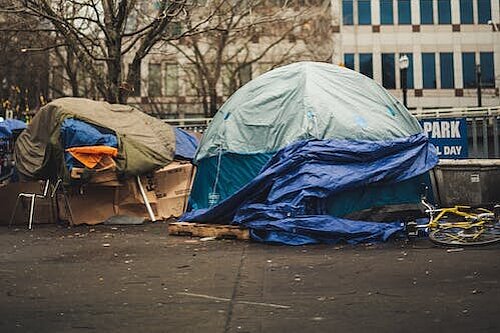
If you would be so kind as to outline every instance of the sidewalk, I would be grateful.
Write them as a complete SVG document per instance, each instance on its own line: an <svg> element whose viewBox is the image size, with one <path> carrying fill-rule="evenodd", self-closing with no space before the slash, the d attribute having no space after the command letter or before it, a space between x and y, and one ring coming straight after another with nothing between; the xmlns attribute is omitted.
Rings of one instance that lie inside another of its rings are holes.
<svg viewBox="0 0 500 333"><path fill-rule="evenodd" d="M500 328L500 259L500 246L450 251L436 247L426 240L407 243L401 241L374 245L285 247L238 241L201 241L196 238L167 236L167 224L158 223L140 226L118 227L103 226L67 228L35 225L34 230L0 228L0 332L305 332L498 332Z"/></svg>

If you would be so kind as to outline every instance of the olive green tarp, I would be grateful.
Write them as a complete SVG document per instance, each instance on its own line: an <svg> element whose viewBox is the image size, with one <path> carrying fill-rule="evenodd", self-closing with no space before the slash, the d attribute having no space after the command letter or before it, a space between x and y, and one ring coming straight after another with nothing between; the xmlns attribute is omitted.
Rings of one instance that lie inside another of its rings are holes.
<svg viewBox="0 0 500 333"><path fill-rule="evenodd" d="M123 176L138 175L158 169L170 163L173 159L175 151L175 135L173 130L169 125L158 119L152 117L128 105L111 104L80 98L61 98L51 102L40 109L33 118L27 129L17 139L15 150L16 167L22 175L29 178L42 179L60 177L68 179L68 172L64 163L64 149L60 140L60 127L65 119L72 118L111 130L116 134L118 141L117 172Z"/></svg>

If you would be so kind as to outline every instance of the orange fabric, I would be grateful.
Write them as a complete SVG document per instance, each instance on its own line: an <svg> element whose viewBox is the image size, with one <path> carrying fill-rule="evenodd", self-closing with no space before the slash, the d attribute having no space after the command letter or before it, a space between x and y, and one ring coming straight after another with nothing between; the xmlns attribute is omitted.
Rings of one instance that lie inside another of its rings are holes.
<svg viewBox="0 0 500 333"><path fill-rule="evenodd" d="M115 157L119 154L117 148L106 146L85 146L81 147L75 147L66 149L72 156L80 162L86 167L92 169L101 161L103 157L108 156Z"/></svg>

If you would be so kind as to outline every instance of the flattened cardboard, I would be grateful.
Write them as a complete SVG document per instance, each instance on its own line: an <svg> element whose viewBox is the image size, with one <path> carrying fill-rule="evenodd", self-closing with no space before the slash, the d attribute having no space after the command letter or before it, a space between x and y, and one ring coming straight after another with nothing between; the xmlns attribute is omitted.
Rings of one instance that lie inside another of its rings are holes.
<svg viewBox="0 0 500 333"><path fill-rule="evenodd" d="M74 188L68 193L68 197L72 211L74 224L96 224L104 222L108 218L115 215L128 215L150 219L135 178L131 178L122 182L120 186L104 186L100 184L90 184L83 187L83 193L79 192L78 188ZM194 174L192 163L174 162L157 171L151 176L140 176L141 182L156 219L166 219L173 216L178 217L184 213L191 187ZM59 214L69 220L64 211L61 208ZM61 197L59 206L64 208Z"/></svg>
<svg viewBox="0 0 500 333"><path fill-rule="evenodd" d="M184 212L187 205L187 201L191 190L193 175L194 177L194 166L190 163L174 162L157 171L154 176L154 188L157 199L157 208L159 216L164 219L181 216Z"/></svg>

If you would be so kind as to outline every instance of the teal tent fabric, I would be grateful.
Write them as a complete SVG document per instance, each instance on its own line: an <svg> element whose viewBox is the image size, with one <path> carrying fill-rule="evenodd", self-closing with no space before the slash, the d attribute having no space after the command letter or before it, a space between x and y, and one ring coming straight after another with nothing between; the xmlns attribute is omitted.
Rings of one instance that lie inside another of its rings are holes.
<svg viewBox="0 0 500 333"><path fill-rule="evenodd" d="M262 168L268 161L272 157L273 153L250 154L246 155L231 153L226 153L221 155L220 160L220 169L217 184L215 184L219 156L210 157L199 161L198 167L190 198L190 206L194 209L200 209L209 207L208 198L210 193L218 193L221 201L225 199L240 189L256 177Z"/></svg>
<svg viewBox="0 0 500 333"><path fill-rule="evenodd" d="M272 70L249 82L229 98L216 115L201 140L194 162L198 167L190 200L190 208L195 209L209 208L209 193L217 193L222 201L236 192L258 175L263 165L278 151L298 141L313 139L326 140L330 139L349 140L386 141L410 137L423 132L421 126L402 104L375 81L357 72L327 63L299 62ZM417 182L409 184L396 184L389 187L373 189L369 188L355 189L350 192L338 193L328 203L332 215L338 216L374 205L390 204L401 201L416 202L420 196L407 189L417 186ZM222 159L218 165L218 156L222 150ZM381 194L379 200L372 195Z"/></svg>

